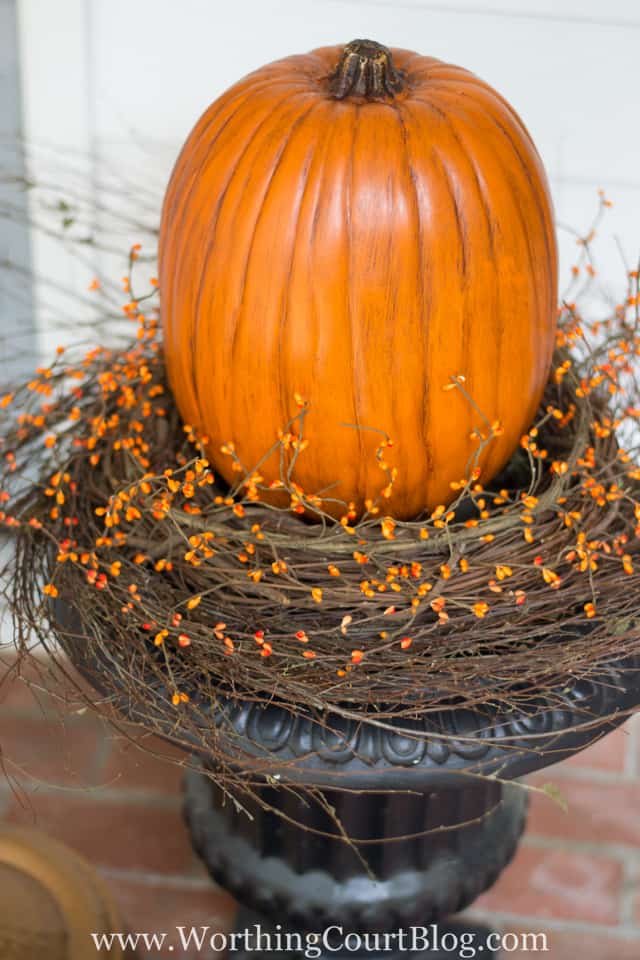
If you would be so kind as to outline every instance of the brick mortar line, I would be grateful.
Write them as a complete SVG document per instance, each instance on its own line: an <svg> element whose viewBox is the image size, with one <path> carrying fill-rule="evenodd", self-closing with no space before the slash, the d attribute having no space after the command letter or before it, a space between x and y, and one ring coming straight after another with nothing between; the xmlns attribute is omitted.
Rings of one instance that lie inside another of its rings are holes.
<svg viewBox="0 0 640 960"><path fill-rule="evenodd" d="M99 785L82 785L52 784L32 779L26 772L22 775L32 783L36 783L37 789L33 791L21 784L26 793L36 801L38 797L59 798L62 793L66 794L72 799L85 798L107 805L118 805L122 804L138 807L149 806L156 810L161 809L170 812L180 812L182 805L182 795L163 794L150 790L131 788L119 790Z"/></svg>
<svg viewBox="0 0 640 960"><path fill-rule="evenodd" d="M105 739L111 744L114 754L118 751L124 753L131 751L131 756L140 758L147 757L162 763L169 762L176 766L181 766L185 769L201 769L200 765L195 758L195 747L191 748L180 747L178 743L171 741L163 741L160 734L138 727L139 736L125 734L117 728L110 728L110 721L105 717ZM174 755L165 754L161 751L176 748L181 749L181 757L179 761ZM146 740L160 740L163 746L151 747L144 744ZM127 721L123 721L123 725L127 725Z"/></svg>
<svg viewBox="0 0 640 960"><path fill-rule="evenodd" d="M640 781L638 774L624 771L611 772L589 767L577 768L568 766L564 767L560 764L555 768L547 768L548 775L544 782L553 781L594 782L604 785L615 785L619 784L632 785L638 785ZM542 773L535 773L536 781L542 777ZM528 782L527 778L524 778L524 784ZM534 781L531 786L538 786Z"/></svg>
<svg viewBox="0 0 640 960"><path fill-rule="evenodd" d="M141 885L151 885L170 888L178 888L186 890L196 890L209 891L214 895L219 891L226 893L223 888L219 887L206 875L200 877L196 874L179 874L157 873L151 871L137 870L128 870L121 868L99 866L99 873L113 882L131 882Z"/></svg>
<svg viewBox="0 0 640 960"><path fill-rule="evenodd" d="M640 863L640 847L633 847L624 844L608 843L599 843L573 840L566 838L551 837L528 833L523 836L520 846L556 851L560 849L564 851L591 855L596 857L603 856L625 863L633 864Z"/></svg>
<svg viewBox="0 0 640 960"><path fill-rule="evenodd" d="M637 864L626 861L623 866L623 878L622 885L619 895L619 920L621 926L632 926L636 918L636 912L635 907L638 891L638 879Z"/></svg>
<svg viewBox="0 0 640 960"><path fill-rule="evenodd" d="M189 759L194 753L184 748L184 762L180 762L174 756L164 755L160 749L148 749L143 741L158 735L140 727L138 736L133 733L130 737L124 734L116 727L111 727L109 719L95 710L94 715L104 726L103 730L97 729L95 735L96 747L105 755L100 757L97 766L97 772L106 765L115 748L121 747L127 750L138 751L140 758L151 758L159 763L171 763L175 766L181 766L185 769L197 769L197 765ZM92 708L79 704L76 710L65 712L62 708L60 713L55 712L48 715L34 703L34 707L14 706L5 707L0 701L0 717L12 720L32 720L52 727L63 735L62 740L67 739L71 740L83 723L83 715ZM179 745L167 743L166 749ZM121 722L124 726L130 722L123 718ZM0 747L2 741L0 731Z"/></svg>
<svg viewBox="0 0 640 960"><path fill-rule="evenodd" d="M598 935L608 937L616 936L620 939L631 941L640 939L640 927L633 925L620 926L600 924L592 924L584 921L566 920L544 916L540 917L510 913L502 911L491 911L470 907L462 916L483 922L493 926L500 926L507 925L524 927L533 932L543 932L547 930L559 933L569 933Z"/></svg>

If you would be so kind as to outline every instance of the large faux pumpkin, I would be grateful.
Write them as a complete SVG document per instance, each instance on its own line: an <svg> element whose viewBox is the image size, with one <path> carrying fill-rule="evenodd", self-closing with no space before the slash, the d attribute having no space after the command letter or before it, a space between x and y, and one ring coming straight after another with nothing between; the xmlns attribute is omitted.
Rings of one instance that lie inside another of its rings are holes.
<svg viewBox="0 0 640 960"><path fill-rule="evenodd" d="M308 403L304 428L309 444L296 462L294 479L306 490L362 505L387 483L374 454L383 430L394 441L386 456L398 475L383 512L405 519L452 499L451 484L468 474L479 445L474 429L486 434L494 420L502 427L480 455L481 481L487 481L506 462L533 418L549 373L555 330L557 254L547 180L531 137L512 108L493 89L466 70L405 50L391 50L369 41L355 41L345 47L328 47L268 64L235 84L209 107L190 134L173 171L164 203L160 241L161 306L170 382L183 417L209 436L209 456L227 480L238 480L220 446L230 440L247 468L257 464L296 411L296 393ZM276 453L259 466L266 483L280 477L280 458ZM443 389L463 375L463 388Z"/></svg>

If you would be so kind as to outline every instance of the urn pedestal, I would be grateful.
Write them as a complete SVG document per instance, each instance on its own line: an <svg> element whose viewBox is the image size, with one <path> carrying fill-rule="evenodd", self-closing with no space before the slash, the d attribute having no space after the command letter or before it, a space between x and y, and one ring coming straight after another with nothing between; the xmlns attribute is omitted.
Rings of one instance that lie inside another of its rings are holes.
<svg viewBox="0 0 640 960"><path fill-rule="evenodd" d="M194 846L216 882L233 894L241 905L236 930L305 934L330 930L329 943L321 945L322 957L364 954L371 957L417 952L433 958L497 957L499 940L489 930L450 919L491 886L515 853L526 819L527 795L524 784L509 782L577 752L619 724L640 700L640 662L629 659L603 668L597 677L558 691L553 708L533 701L526 714L499 715L488 707L472 712L456 709L434 713L428 721L380 726L371 718L318 720L293 716L282 707L229 701L219 716L220 735L238 738L263 771L266 760L270 766L257 800L243 795L237 808L205 771L188 773L185 783L185 815ZM336 821L352 843L336 836ZM314 790L312 795L296 790L301 784Z"/></svg>
<svg viewBox="0 0 640 960"><path fill-rule="evenodd" d="M463 788L446 787L425 793L359 794L331 791L323 793L347 834L369 842L352 847L340 840L321 835L336 829L325 808L272 786L260 792L270 810L251 802L247 811L238 811L206 775L190 772L185 781L185 813L194 847L218 884L230 891L242 906L235 929L247 931L256 941L257 931L263 931L263 945L298 945L286 934L319 934L322 956L364 953L371 957L426 951L428 957L460 956L454 945L482 944L482 956L496 956L486 938L491 931L446 922L494 882L514 853L525 822L526 792L514 786L478 781ZM277 810L304 826L292 826ZM404 831L406 839L390 839Z"/></svg>

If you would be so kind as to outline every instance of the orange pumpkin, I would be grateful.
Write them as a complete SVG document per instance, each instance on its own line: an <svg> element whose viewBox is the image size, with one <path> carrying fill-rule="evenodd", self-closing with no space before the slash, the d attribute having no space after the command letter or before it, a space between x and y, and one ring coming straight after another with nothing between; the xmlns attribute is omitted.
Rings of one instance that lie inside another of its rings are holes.
<svg viewBox="0 0 640 960"><path fill-rule="evenodd" d="M362 506L387 483L374 454L384 431L394 443L384 457L398 472L383 513L407 519L452 499L452 486L478 462L485 483L503 466L532 421L549 373L555 331L557 254L550 197L544 169L528 132L510 105L486 84L464 69L404 50L391 50L369 41L355 41L345 47L322 48L265 65L230 88L206 110L188 138L172 174L164 203L160 239L160 289L168 375L182 417L209 436L211 461L229 482L239 479L219 447L230 440L247 469L258 463L296 411L296 393L308 404L303 430L309 443L296 462L294 479L307 491ZM280 455L275 453L259 467L266 483L280 477ZM486 436L497 421L501 426L478 456L477 430ZM344 508L326 501L328 513L341 514Z"/></svg>

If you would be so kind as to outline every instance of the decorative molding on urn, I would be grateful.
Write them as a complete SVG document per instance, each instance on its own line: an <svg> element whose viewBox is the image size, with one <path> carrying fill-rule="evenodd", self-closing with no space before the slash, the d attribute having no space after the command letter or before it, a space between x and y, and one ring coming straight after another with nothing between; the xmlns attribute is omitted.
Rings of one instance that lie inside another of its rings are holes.
<svg viewBox="0 0 640 960"><path fill-rule="evenodd" d="M430 786L437 782L457 780L472 773L485 775L498 772L507 780L559 761L618 726L640 701L640 656L607 665L594 678L575 681L571 687L559 690L552 705L540 699L532 701L529 711L502 715L489 706L473 711L453 708L434 712L430 718L381 724L376 723L375 715L363 715L360 719L331 716L324 720L309 713L295 716L289 709L273 703L266 706L248 701L221 698L216 722L221 734L238 741L242 750L257 759L271 760L271 772L293 782L339 787L346 775L351 786L378 788L393 780L394 788Z"/></svg>

